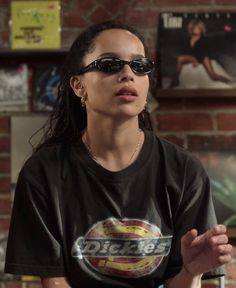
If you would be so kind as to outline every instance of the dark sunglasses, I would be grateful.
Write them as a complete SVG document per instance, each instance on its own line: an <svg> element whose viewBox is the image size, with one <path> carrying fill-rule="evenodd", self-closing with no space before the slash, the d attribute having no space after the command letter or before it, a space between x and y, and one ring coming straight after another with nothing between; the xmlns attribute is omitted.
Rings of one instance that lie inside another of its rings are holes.
<svg viewBox="0 0 236 288"><path fill-rule="evenodd" d="M79 71L79 75L95 69L107 73L115 73L121 71L124 66L124 65L128 64L134 73L138 75L144 75L149 74L152 70L154 66L154 65L153 61L152 61L147 58L142 58L136 59L129 61L122 60L118 58L114 57L106 57L95 60L91 63L83 68Z"/></svg>

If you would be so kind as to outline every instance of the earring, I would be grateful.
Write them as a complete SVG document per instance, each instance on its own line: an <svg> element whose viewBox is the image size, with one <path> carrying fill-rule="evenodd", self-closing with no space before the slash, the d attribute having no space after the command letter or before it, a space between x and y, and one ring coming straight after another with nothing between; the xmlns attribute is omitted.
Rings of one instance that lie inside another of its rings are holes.
<svg viewBox="0 0 236 288"><path fill-rule="evenodd" d="M85 96L81 96L80 98L81 102L81 106L83 107L87 106L85 104Z"/></svg>
<svg viewBox="0 0 236 288"><path fill-rule="evenodd" d="M147 109L147 107L148 105L146 100L144 107L144 109L142 110L146 111Z"/></svg>

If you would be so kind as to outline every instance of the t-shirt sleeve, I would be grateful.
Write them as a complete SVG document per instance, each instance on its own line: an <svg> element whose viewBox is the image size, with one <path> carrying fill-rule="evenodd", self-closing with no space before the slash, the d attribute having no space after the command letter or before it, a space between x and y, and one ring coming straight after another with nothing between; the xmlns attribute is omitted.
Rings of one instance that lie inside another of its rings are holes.
<svg viewBox="0 0 236 288"><path fill-rule="evenodd" d="M55 277L64 276L64 267L61 243L61 237L59 222L55 216L53 203L43 187L42 183L37 184L36 182L33 184L24 177L23 172L19 176L18 182L16 188L10 226L8 238L5 266L5 273L24 275L36 275L42 277Z"/></svg>
<svg viewBox="0 0 236 288"><path fill-rule="evenodd" d="M180 252L180 247L181 237L188 231L194 228L197 229L200 235L217 224L210 188L210 183L209 178L200 163L195 159L190 158L184 172L185 175L183 183L179 205L175 204L175 211L173 211L174 220L174 232L169 261L166 278L171 278L181 270L182 264L182 258ZM218 277L224 275L224 270L222 266L203 275L203 279L206 278Z"/></svg>

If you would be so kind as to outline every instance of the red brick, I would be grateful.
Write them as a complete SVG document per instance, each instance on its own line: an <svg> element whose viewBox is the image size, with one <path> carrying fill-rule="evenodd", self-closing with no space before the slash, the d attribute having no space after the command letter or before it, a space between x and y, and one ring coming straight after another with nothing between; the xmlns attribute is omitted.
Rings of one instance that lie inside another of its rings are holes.
<svg viewBox="0 0 236 288"><path fill-rule="evenodd" d="M6 193L10 193L10 177L0 177L0 192L1 194Z"/></svg>
<svg viewBox="0 0 236 288"><path fill-rule="evenodd" d="M157 93L157 100L159 104L158 110L162 111L167 110L182 110L184 107L183 103L184 99L180 99L176 98L172 99L167 98L165 99L162 98L158 99L158 91Z"/></svg>
<svg viewBox="0 0 236 288"><path fill-rule="evenodd" d="M3 117L5 116L1 117L0 118L0 133L9 133L10 131L10 122L9 118L10 119L9 117Z"/></svg>
<svg viewBox="0 0 236 288"><path fill-rule="evenodd" d="M142 8L140 7L144 8L145 7L149 8L151 8L149 7L153 5L152 0L136 0L135 2L136 6Z"/></svg>
<svg viewBox="0 0 236 288"><path fill-rule="evenodd" d="M10 141L9 137L0 137L0 153L8 153L10 150Z"/></svg>
<svg viewBox="0 0 236 288"><path fill-rule="evenodd" d="M97 1L93 0L87 0L85 1L77 0L77 6L79 13L84 12L82 13L90 12L92 8L96 5L97 5ZM69 2L71 2L70 0Z"/></svg>
<svg viewBox="0 0 236 288"><path fill-rule="evenodd" d="M220 5L235 5L235 0L215 0L215 4Z"/></svg>
<svg viewBox="0 0 236 288"><path fill-rule="evenodd" d="M87 23L83 18L83 17L79 16L81 15L77 13L76 14L68 13L64 13L63 18L63 25L64 29L66 27L86 27Z"/></svg>
<svg viewBox="0 0 236 288"><path fill-rule="evenodd" d="M119 14L125 15L130 11L134 9L137 5L136 0L126 1L128 0L122 0L116 1L115 5L114 6L114 1L110 0L101 0L99 1L102 6L108 13L112 14L113 18L116 18Z"/></svg>
<svg viewBox="0 0 236 288"><path fill-rule="evenodd" d="M232 136L212 135L214 136L196 135L190 135L187 137L188 141L188 148L192 150L207 150L211 149L220 150L225 150L230 151L228 150L235 151L236 149L236 135Z"/></svg>
<svg viewBox="0 0 236 288"><path fill-rule="evenodd" d="M207 4L211 5L212 0L153 0L153 3L157 5L158 6L171 6L178 7L182 5L197 5L197 4L201 5L205 4L206 6Z"/></svg>
<svg viewBox="0 0 236 288"><path fill-rule="evenodd" d="M157 27L158 21L158 17L159 13L157 11L148 9L143 10L139 10L131 9L127 15L125 19L127 22L136 27L148 28L149 27Z"/></svg>
<svg viewBox="0 0 236 288"><path fill-rule="evenodd" d="M164 138L169 141L182 147L184 146L184 139L181 138L174 135L164 135L166 136L161 136Z"/></svg>
<svg viewBox="0 0 236 288"><path fill-rule="evenodd" d="M9 173L10 171L10 159L7 157L3 158L0 158L0 173Z"/></svg>
<svg viewBox="0 0 236 288"><path fill-rule="evenodd" d="M11 2L11 0L0 0L0 6L2 7L6 6L4 7L9 7L9 6Z"/></svg>
<svg viewBox="0 0 236 288"><path fill-rule="evenodd" d="M75 30L62 30L62 35L61 33L62 37L62 48L67 49L70 47L73 42L77 37L83 29L79 29L79 28Z"/></svg>
<svg viewBox="0 0 236 288"><path fill-rule="evenodd" d="M10 32L8 31L0 31L0 47L3 48L9 48L10 44L10 39L8 38L10 38L9 34L10 36Z"/></svg>
<svg viewBox="0 0 236 288"><path fill-rule="evenodd" d="M231 113L227 114L223 113L225 114L218 114L217 117L218 129L220 130L224 130L228 131L232 130L236 130L236 114Z"/></svg>
<svg viewBox="0 0 236 288"><path fill-rule="evenodd" d="M1 6L0 13L0 24L1 30L7 30L9 27L9 22L8 24L9 18L8 11Z"/></svg>
<svg viewBox="0 0 236 288"><path fill-rule="evenodd" d="M193 98L185 98L183 101L185 108L189 110L190 109L212 110L219 109L236 109L236 97L232 98L214 98L214 100L209 98L197 98L199 99Z"/></svg>
<svg viewBox="0 0 236 288"><path fill-rule="evenodd" d="M4 287L7 288L22 288L23 287L21 282L19 281L7 281L6 283L5 281Z"/></svg>
<svg viewBox="0 0 236 288"><path fill-rule="evenodd" d="M42 284L39 282L34 282L30 283L31 282L27 283L27 288L42 288Z"/></svg>
<svg viewBox="0 0 236 288"><path fill-rule="evenodd" d="M6 215L11 213L11 204L12 204L10 199L1 199L0 197L0 215Z"/></svg>
<svg viewBox="0 0 236 288"><path fill-rule="evenodd" d="M212 283L208 284L210 283L204 283L203 281L202 288L217 288L218 287L217 284L212 284L214 283L210 284Z"/></svg>
<svg viewBox="0 0 236 288"><path fill-rule="evenodd" d="M9 216L8 218L6 218L0 217L0 233L5 232L9 230L10 220Z"/></svg>
<svg viewBox="0 0 236 288"><path fill-rule="evenodd" d="M201 113L196 113L192 114L188 113L174 113L170 114L162 114L157 116L157 119L158 131L208 131L213 129L213 125L212 120L210 115Z"/></svg>
<svg viewBox="0 0 236 288"><path fill-rule="evenodd" d="M112 19L112 15L108 12L102 7L100 6L96 8L89 17L89 21L90 19L93 23L97 23L103 21L110 20Z"/></svg>

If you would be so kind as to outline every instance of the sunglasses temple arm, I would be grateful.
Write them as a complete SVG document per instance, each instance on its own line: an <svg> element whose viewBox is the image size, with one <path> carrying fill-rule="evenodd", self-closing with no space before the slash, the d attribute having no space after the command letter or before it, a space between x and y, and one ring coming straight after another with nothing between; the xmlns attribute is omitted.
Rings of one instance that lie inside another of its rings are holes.
<svg viewBox="0 0 236 288"><path fill-rule="evenodd" d="M95 61L86 66L79 71L80 75L81 74L85 73L97 67L97 62L95 59Z"/></svg>

